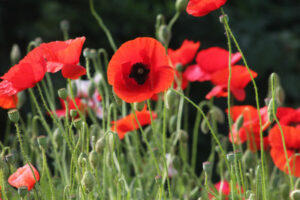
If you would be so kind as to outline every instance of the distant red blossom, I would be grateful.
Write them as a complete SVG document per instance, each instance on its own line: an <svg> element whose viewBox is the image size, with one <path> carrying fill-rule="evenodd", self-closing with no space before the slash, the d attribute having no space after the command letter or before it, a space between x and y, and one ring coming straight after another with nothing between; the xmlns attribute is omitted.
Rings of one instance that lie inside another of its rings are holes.
<svg viewBox="0 0 300 200"><path fill-rule="evenodd" d="M186 10L188 14L198 17L204 16L213 11L218 9L225 4L227 0L189 0Z"/></svg>
<svg viewBox="0 0 300 200"><path fill-rule="evenodd" d="M61 109L57 109L55 112L58 117L62 117L66 115L66 106L64 100L60 98L60 102L62 106L62 108ZM78 107L78 108L81 112L85 113L86 107L87 105L86 104L82 102L81 98L76 97L75 99L74 97L75 102ZM69 111L73 109L76 110L76 107L73 100L72 100L69 96L66 100L68 104L68 109Z"/></svg>
<svg viewBox="0 0 300 200"><path fill-rule="evenodd" d="M190 81L198 81L202 82L203 81L207 81L211 80L211 78L212 74L220 70L222 70L228 68L229 62L229 52L226 50L222 48L218 47L210 47L210 48L202 50L197 54L196 59L196 64L187 67L187 68L184 73L184 76ZM241 54L239 53L233 53L231 57L231 65L233 65L237 63L241 58Z"/></svg>
<svg viewBox="0 0 300 200"><path fill-rule="evenodd" d="M27 164L26 165L22 167L17 169L17 171L12 174L8 179L8 183L14 187L18 188L23 187L28 187L26 188L30 191L34 186L37 180L38 182L40 178L37 170L36 170L34 166Z"/></svg>
<svg viewBox="0 0 300 200"><path fill-rule="evenodd" d="M251 79L250 75L246 67L239 65L237 65L232 67L232 73L230 91L233 95L238 101L242 101L246 98L246 94L244 89L251 80ZM228 84L229 70L228 68L221 70L214 73L211 77L211 81L215 86L206 96L207 100L213 97L227 97L228 95L228 87L227 89ZM257 77L257 73L251 70L250 70L253 77L253 78Z"/></svg>
<svg viewBox="0 0 300 200"><path fill-rule="evenodd" d="M117 96L128 103L139 102L149 99L155 94L157 94L166 90L170 87L174 79L174 70L171 66L169 59L162 44L153 38L147 37L141 37L124 43L116 52L110 60L107 71L108 83L113 86L113 89Z"/></svg>
<svg viewBox="0 0 300 200"><path fill-rule="evenodd" d="M246 106L235 106L231 107L231 116L234 122L233 126L232 127L232 134L234 135L229 134L229 139L231 143L232 141L232 137L235 144L241 144L247 141L248 139L249 144L249 148L253 151L260 150L260 127L259 118L258 114L257 109L252 106L248 105L244 105ZM268 107L264 107L260 109L260 113L262 121L263 128L262 131L265 131L270 125L271 124L268 119L267 108ZM243 116L243 123L240 129L238 131L237 128L237 120L239 116ZM266 150L269 146L268 140L268 136L264 136L263 139L264 147Z"/></svg>
<svg viewBox="0 0 300 200"><path fill-rule="evenodd" d="M112 122L113 126L111 128L112 131L116 131L120 139L123 139L125 136L127 132L133 131L138 129L139 127L136 119L133 113L131 113L125 117L118 120L119 121L114 121ZM146 105L145 108L141 111L136 111L135 113L138 120L141 126L151 124L151 118L150 111L146 111ZM152 112L152 116L153 120L156 119L157 115L156 114Z"/></svg>
<svg viewBox="0 0 300 200"><path fill-rule="evenodd" d="M279 169L287 174L288 174L288 164L290 167L292 175L297 176L295 177L300 177L300 159L299 155L300 151L300 130L299 126L298 128L290 126L283 125L281 126L283 133L287 152L288 162L285 156L285 154L283 146L282 138L279 126L275 125L270 131L269 136L269 141L271 148L270 152L274 163Z"/></svg>
<svg viewBox="0 0 300 200"><path fill-rule="evenodd" d="M221 181L219 182L214 185L216 190L218 193L219 194L223 197L222 199L228 200L230 195L231 190L230 183L226 181ZM216 196L215 196L210 192L209 191L208 196L209 200L216 200ZM237 192L242 192L243 194L243 189L237 185L236 188L239 191ZM242 199L244 200L244 198Z"/></svg>

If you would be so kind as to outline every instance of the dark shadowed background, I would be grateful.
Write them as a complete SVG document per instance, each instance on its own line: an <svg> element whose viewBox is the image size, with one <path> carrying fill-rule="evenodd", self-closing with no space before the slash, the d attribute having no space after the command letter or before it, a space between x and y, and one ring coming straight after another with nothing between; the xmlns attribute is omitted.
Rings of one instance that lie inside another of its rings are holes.
<svg viewBox="0 0 300 200"><path fill-rule="evenodd" d="M300 0L253 0L249 1L235 0L228 0L224 8L229 17L231 27L238 40L251 68L259 74L256 80L258 84L260 99L262 104L267 92L267 79L271 72L276 71L279 75L286 93L286 105L297 107L300 103ZM70 22L70 37L86 36L87 40L84 47L95 48L106 48L111 56L113 53L103 32L98 26L96 21L92 16L89 10L88 0L0 0L0 74L5 73L11 66L9 57L11 48L14 43L19 45L24 56L29 42L40 36L44 42L63 40L63 35L60 29L60 21L65 19ZM154 26L157 14L163 13L168 21L175 13L174 0L115 0L105 1L95 0L96 9L111 32L118 46L130 39L140 36L155 36L155 30ZM216 11L202 18L196 18L183 13L174 26L170 48L178 48L185 38L201 42L201 49L213 46L220 46L226 48L226 40L223 27L219 22L220 11ZM211 88L210 83L192 83L191 94L194 101L199 102ZM254 104L254 97L252 87L248 86L247 100L241 103ZM202 136L199 146L207 155L208 136ZM1 131L5 125L7 111L0 109L0 119ZM224 108L226 104L226 99L220 99L216 101ZM57 82L57 88L63 86L64 82ZM62 80L59 75L54 78ZM193 119L194 113L190 113Z"/></svg>

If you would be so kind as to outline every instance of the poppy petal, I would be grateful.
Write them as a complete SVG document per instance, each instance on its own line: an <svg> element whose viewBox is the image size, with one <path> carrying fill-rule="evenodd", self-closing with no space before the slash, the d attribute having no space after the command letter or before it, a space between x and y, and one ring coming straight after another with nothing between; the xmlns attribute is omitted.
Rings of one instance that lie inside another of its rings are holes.
<svg viewBox="0 0 300 200"><path fill-rule="evenodd" d="M18 99L17 95L12 95L14 96L0 96L0 107L4 108L2 109L7 109L16 108L16 107L18 103Z"/></svg>
<svg viewBox="0 0 300 200"><path fill-rule="evenodd" d="M71 64L65 64L62 69L62 74L64 78L66 78L73 79L73 80L77 79L81 76L86 74L86 69L83 67L79 65Z"/></svg>
<svg viewBox="0 0 300 200"><path fill-rule="evenodd" d="M186 10L188 14L192 15L197 17L204 16L213 11L218 9L225 4L227 0L190 0L187 6Z"/></svg>
<svg viewBox="0 0 300 200"><path fill-rule="evenodd" d="M185 70L183 75L185 76L187 80L192 82L197 81L204 82L202 81L207 81L211 79L211 75L202 70L200 66L197 64L192 65L188 66L186 70Z"/></svg>

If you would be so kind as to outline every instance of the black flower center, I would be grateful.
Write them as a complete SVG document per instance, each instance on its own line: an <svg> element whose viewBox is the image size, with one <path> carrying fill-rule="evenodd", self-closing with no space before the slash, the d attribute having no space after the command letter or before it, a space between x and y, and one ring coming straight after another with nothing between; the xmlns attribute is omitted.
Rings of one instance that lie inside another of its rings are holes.
<svg viewBox="0 0 300 200"><path fill-rule="evenodd" d="M148 77L148 75L150 71L147 67L148 66L142 63L135 63L131 68L130 75L129 73L129 78L133 78L137 83L141 85L144 84Z"/></svg>

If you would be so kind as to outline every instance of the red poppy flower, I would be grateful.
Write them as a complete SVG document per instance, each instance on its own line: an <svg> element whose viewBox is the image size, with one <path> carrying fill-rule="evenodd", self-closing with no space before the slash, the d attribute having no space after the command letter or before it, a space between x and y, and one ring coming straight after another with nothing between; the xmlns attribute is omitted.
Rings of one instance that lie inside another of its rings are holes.
<svg viewBox="0 0 300 200"><path fill-rule="evenodd" d="M298 128L282 125L282 129L284 136L287 153L288 158L288 162L287 162L284 151L283 145L282 143L282 139L279 127L276 124L270 131L269 136L269 140L271 148L271 149L270 153L274 163L278 168L287 174L288 174L288 164L289 164L292 174L297 177L300 177L300 159L299 155L300 151L300 129Z"/></svg>
<svg viewBox="0 0 300 200"><path fill-rule="evenodd" d="M127 132L133 131L138 129L139 127L137 122L133 113L131 113L125 117L115 122L115 121L112 122L113 126L111 128L112 131L116 131L120 139L123 139ZM146 105L142 111L136 111L136 116L141 126L151 124L151 117L150 112L146 110ZM156 119L157 115L156 114L152 112L152 116L153 120Z"/></svg>
<svg viewBox="0 0 300 200"><path fill-rule="evenodd" d="M62 109L58 109L54 112L56 113L58 117L62 117L66 115L66 106L64 100L60 98L60 102L62 106ZM76 97L74 100L80 111L84 113L86 108L86 104L83 103L80 98ZM73 101L69 96L66 101L68 102L68 109L71 110L73 109L76 110L76 107Z"/></svg>
<svg viewBox="0 0 300 200"><path fill-rule="evenodd" d="M277 109L277 113L276 114L278 118L281 125L288 125L298 127L300 128L300 108L296 109L285 107L281 107Z"/></svg>
<svg viewBox="0 0 300 200"><path fill-rule="evenodd" d="M12 95L14 96L1 96L0 99L0 107L4 108L2 109L7 109L16 108L16 107L18 103L18 99L17 95Z"/></svg>
<svg viewBox="0 0 300 200"><path fill-rule="evenodd" d="M192 15L197 17L204 16L213 11L218 9L225 4L227 0L190 0L187 6L186 10L188 14Z"/></svg>
<svg viewBox="0 0 300 200"><path fill-rule="evenodd" d="M201 50L197 55L196 60L197 64L189 66L186 70L185 69L184 76L190 81L207 81L211 80L211 78L212 74L218 71L223 69L228 68L229 52L226 50L219 47L213 47L203 50ZM239 53L234 53L231 57L231 64L233 65L238 62L241 58L241 54Z"/></svg>
<svg viewBox="0 0 300 200"><path fill-rule="evenodd" d="M108 80L109 84L113 86L114 92L123 100L130 103L143 101L150 98L155 94L164 91L170 87L174 78L174 71L170 64L164 48L157 40L147 37L141 37L124 43L115 53L109 63L107 71Z"/></svg>
<svg viewBox="0 0 300 200"><path fill-rule="evenodd" d="M81 75L87 74L85 68L79 65L78 65L81 52L83 44L86 38L84 37L80 37L78 38L72 39L65 41L56 41L47 43L43 43L38 47L37 47L27 54L27 55L24 59L20 61L20 63L29 62L34 62L43 58L46 62L46 68L47 72L55 73L61 69L63 77L73 79L78 79Z"/></svg>
<svg viewBox="0 0 300 200"><path fill-rule="evenodd" d="M26 165L20 168L18 168L16 172L11 175L8 179L8 183L14 187L18 188L23 187L27 187L28 191L30 191L34 186L37 180L38 182L39 180L39 174L35 167L31 165L31 168L28 163ZM33 174L34 172L34 176Z"/></svg>
<svg viewBox="0 0 300 200"><path fill-rule="evenodd" d="M260 149L260 128L259 117L257 111L257 109L252 106L248 105L244 106L235 106L231 107L231 116L234 122L232 129L234 143L239 144L241 144L249 140L250 150L255 151ZM260 109L261 119L262 117L263 131L264 131L268 128L271 123L268 121L267 107L264 107ZM243 115L243 123L241 128L237 131L237 120L239 116ZM264 144L264 148L267 149L269 145L268 142L268 138L266 135L263 139ZM232 137L230 132L229 137L230 142L232 142Z"/></svg>
<svg viewBox="0 0 300 200"><path fill-rule="evenodd" d="M228 200L230 195L231 189L229 182L225 181L221 181L219 182L214 185L215 187L215 188L220 195L222 195L223 198L222 199ZM209 193L208 192L208 196L209 200L216 200L216 198L213 194ZM241 188L237 185L236 186L237 190L239 190L243 193L243 189ZM240 191L238 191L239 193Z"/></svg>
<svg viewBox="0 0 300 200"><path fill-rule="evenodd" d="M186 65L192 61L197 51L200 46L200 42L195 42L188 40L184 40L182 44L179 49L174 50L169 48L168 50L168 54L174 66L176 66L176 64L181 64L182 66Z"/></svg>
<svg viewBox="0 0 300 200"><path fill-rule="evenodd" d="M245 66L235 65L237 66L232 67L231 87L230 89L233 95L238 101L242 101L246 98L246 94L244 89L251 80L250 74L249 74ZM214 85L216 85L206 96L207 99L209 99L213 97L213 96L218 97L227 97L228 95L227 87L228 85L229 69L227 68L222 70L218 71L211 76L211 80ZM254 79L257 75L257 73L251 70L251 73Z"/></svg>

